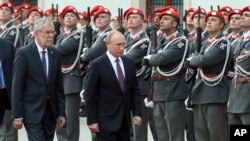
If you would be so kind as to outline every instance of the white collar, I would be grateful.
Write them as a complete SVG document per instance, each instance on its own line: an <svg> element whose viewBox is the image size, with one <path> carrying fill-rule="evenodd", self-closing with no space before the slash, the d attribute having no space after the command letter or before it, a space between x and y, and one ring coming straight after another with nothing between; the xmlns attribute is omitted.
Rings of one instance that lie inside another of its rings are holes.
<svg viewBox="0 0 250 141"><path fill-rule="evenodd" d="M39 53L41 53L43 51L49 52L48 51L46 47L45 49L41 48L41 47L35 39L35 42Z"/></svg>
<svg viewBox="0 0 250 141"><path fill-rule="evenodd" d="M106 53L112 64L113 63L115 62L117 58L115 58L108 50L107 53ZM118 58L121 63L121 57L118 57Z"/></svg>
<svg viewBox="0 0 250 141"><path fill-rule="evenodd" d="M141 36L139 35L145 31L143 30L141 30L138 32L134 35L133 36L130 30L130 37L134 39L136 36Z"/></svg>

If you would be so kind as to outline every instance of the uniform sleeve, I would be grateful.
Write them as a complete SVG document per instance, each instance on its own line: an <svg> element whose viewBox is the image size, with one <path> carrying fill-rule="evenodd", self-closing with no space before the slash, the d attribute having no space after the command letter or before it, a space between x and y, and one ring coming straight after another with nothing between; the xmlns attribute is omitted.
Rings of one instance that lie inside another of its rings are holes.
<svg viewBox="0 0 250 141"><path fill-rule="evenodd" d="M152 55L152 56L149 61L150 65L153 66L158 66L171 64L175 63L179 61L183 58L183 56L185 49L185 42L183 39L182 41L172 45L167 49L159 53Z"/></svg>
<svg viewBox="0 0 250 141"><path fill-rule="evenodd" d="M143 43L137 46L127 54L124 56L126 56L132 60L133 60L135 64L142 62L143 57L147 54L147 51L149 46L149 42L143 42Z"/></svg>
<svg viewBox="0 0 250 141"><path fill-rule="evenodd" d="M226 56L227 46L226 42L222 42L220 43L219 43L208 51L206 53L195 56L193 56L190 62L190 65L194 67L208 67L213 66L219 63L224 60L225 60Z"/></svg>
<svg viewBox="0 0 250 141"><path fill-rule="evenodd" d="M80 33L78 33L74 35L60 43L59 43L57 47L60 52L62 55L66 55L77 51L79 47L80 39Z"/></svg>

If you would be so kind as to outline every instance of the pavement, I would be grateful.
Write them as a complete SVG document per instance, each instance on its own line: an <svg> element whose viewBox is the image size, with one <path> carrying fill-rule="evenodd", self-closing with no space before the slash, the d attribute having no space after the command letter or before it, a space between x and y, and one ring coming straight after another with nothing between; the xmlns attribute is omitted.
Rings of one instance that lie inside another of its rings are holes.
<svg viewBox="0 0 250 141"><path fill-rule="evenodd" d="M79 141L91 141L91 136L90 132L87 127L86 122L86 118L80 118L80 137ZM23 127L20 131L19 129L18 137L19 135L19 141L28 141L27 136L27 134L24 128ZM148 137L148 141L153 141L153 139L150 131L149 129ZM55 136L54 141L57 141L57 139Z"/></svg>

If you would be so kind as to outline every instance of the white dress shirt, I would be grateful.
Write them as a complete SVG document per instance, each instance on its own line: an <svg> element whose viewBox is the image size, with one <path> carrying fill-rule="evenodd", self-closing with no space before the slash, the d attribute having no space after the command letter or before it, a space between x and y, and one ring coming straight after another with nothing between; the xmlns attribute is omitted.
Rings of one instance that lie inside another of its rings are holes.
<svg viewBox="0 0 250 141"><path fill-rule="evenodd" d="M47 48L45 49L41 48L39 44L38 44L36 40L35 42L40 56L41 62L42 60L42 51L43 51L47 52L45 54L46 66L47 70L46 73L48 77L49 64L48 57L48 52Z"/></svg>
<svg viewBox="0 0 250 141"><path fill-rule="evenodd" d="M106 53L109 59L116 74L117 79L118 79L118 75L116 67L116 59L119 59L119 63L121 67L124 78L125 78L125 74L123 62L121 58L122 57L116 58L108 51L106 52L108 53Z"/></svg>

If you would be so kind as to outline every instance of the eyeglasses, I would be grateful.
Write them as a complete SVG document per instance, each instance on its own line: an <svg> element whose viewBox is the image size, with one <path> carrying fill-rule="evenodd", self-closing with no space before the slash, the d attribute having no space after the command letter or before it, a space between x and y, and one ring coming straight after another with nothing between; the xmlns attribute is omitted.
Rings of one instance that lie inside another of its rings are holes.
<svg viewBox="0 0 250 141"><path fill-rule="evenodd" d="M37 30L47 36L50 35L54 35L52 36L56 35L56 32L54 31L47 31Z"/></svg>

